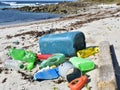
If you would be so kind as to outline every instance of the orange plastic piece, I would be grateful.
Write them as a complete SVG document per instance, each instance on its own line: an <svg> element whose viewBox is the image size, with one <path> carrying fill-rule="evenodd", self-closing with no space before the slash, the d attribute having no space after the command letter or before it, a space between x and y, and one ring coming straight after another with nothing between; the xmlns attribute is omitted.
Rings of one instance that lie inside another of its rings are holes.
<svg viewBox="0 0 120 90"><path fill-rule="evenodd" d="M69 86L71 90L81 90L88 81L88 80L87 76L82 76L79 78L77 78L71 81L68 85Z"/></svg>

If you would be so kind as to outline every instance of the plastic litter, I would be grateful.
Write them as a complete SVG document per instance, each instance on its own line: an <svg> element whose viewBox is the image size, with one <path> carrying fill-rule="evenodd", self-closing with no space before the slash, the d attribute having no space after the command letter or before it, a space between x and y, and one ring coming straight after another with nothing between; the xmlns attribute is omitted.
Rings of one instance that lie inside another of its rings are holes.
<svg viewBox="0 0 120 90"><path fill-rule="evenodd" d="M82 74L82 72L77 68L73 68L69 70L67 74L67 81L70 82L75 79L80 77Z"/></svg>
<svg viewBox="0 0 120 90"><path fill-rule="evenodd" d="M51 54L58 53L62 53L67 56L71 56L76 55L76 51L81 50L86 48L85 37L83 33L79 31L76 31L72 32L68 32L56 34L48 34L41 37L40 37L39 41L39 45L41 53L44 54Z"/></svg>
<svg viewBox="0 0 120 90"><path fill-rule="evenodd" d="M71 69L75 67L68 61L65 62L59 66L58 65L59 74L64 78L66 78L67 72Z"/></svg>
<svg viewBox="0 0 120 90"><path fill-rule="evenodd" d="M97 47L89 47L85 49L77 51L77 56L83 58L85 58L95 54L99 52L100 51L99 47L95 46Z"/></svg>
<svg viewBox="0 0 120 90"><path fill-rule="evenodd" d="M55 68L51 69L47 67L46 69L41 70L34 74L34 80L50 80L58 78L60 75L58 73L58 68Z"/></svg>
<svg viewBox="0 0 120 90"><path fill-rule="evenodd" d="M18 70L25 68L24 67L23 63L21 61L11 60L7 60L4 62L4 66L9 69Z"/></svg>
<svg viewBox="0 0 120 90"><path fill-rule="evenodd" d="M16 60L20 60L21 61L29 63L27 65L27 70L32 70L34 66L34 63L36 59L36 54L31 51L24 50L22 49L10 48L8 55L13 59Z"/></svg>
<svg viewBox="0 0 120 90"><path fill-rule="evenodd" d="M14 41L13 44L19 45L20 42L18 41Z"/></svg>
<svg viewBox="0 0 120 90"><path fill-rule="evenodd" d="M69 61L74 65L74 66L82 71L88 71L94 69L95 65L94 62L89 60L89 59L77 57L71 57Z"/></svg>
<svg viewBox="0 0 120 90"><path fill-rule="evenodd" d="M76 78L80 77L81 75L81 71L73 66L69 61L67 61L65 62L58 67L58 70L61 77L62 75L62 79L63 78L69 82Z"/></svg>
<svg viewBox="0 0 120 90"><path fill-rule="evenodd" d="M45 60L52 56L52 54L42 54L38 53L37 55L37 59L41 60Z"/></svg>
<svg viewBox="0 0 120 90"><path fill-rule="evenodd" d="M68 85L70 88L70 90L81 90L88 81L88 80L87 76L82 76L79 78L77 78L71 81Z"/></svg>
<svg viewBox="0 0 120 90"><path fill-rule="evenodd" d="M65 62L66 59L64 54L58 53L57 54L53 54L51 57L44 61L42 61L41 65L40 63L40 68L43 68L49 66L53 66L53 65L57 66L64 62Z"/></svg>

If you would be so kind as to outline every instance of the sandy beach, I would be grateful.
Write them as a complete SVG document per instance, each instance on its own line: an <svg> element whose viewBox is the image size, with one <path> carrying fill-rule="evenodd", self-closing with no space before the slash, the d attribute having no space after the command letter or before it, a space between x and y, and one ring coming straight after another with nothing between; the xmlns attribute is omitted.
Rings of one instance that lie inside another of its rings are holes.
<svg viewBox="0 0 120 90"><path fill-rule="evenodd" d="M39 21L32 22L19 24L10 25L4 26L0 26L0 43L1 41L0 48L0 90L71 90L68 86L68 82L64 82L58 83L58 79L52 80L45 80L40 82L38 81L33 81L32 79L29 75L33 76L35 72L38 71L39 67L34 68L31 72L27 71L20 71L10 70L4 69L4 65L2 62L6 60L5 54L7 54L10 47L23 48L29 50L30 50L36 53L40 52L38 41L39 38L43 35L50 33L58 33L74 31L80 31L84 33L86 41L86 47L91 46L98 46L101 41L109 41L112 46L113 44L115 51L116 55L119 65L120 63L120 42L119 38L120 34L120 6L117 6L114 4L110 5L103 5L93 6L89 7L84 10L79 11L79 14L71 15L64 17L54 19ZM88 85L91 87L91 90L97 90L97 83L96 85L97 80L96 76L97 74L97 69L95 69L87 73L90 75L91 81ZM90 59L92 59L97 65L98 56L99 54L94 55L96 56L91 56ZM13 42L18 42L18 44L17 44ZM86 88L81 89L86 90ZM91 73L95 73L94 75Z"/></svg>

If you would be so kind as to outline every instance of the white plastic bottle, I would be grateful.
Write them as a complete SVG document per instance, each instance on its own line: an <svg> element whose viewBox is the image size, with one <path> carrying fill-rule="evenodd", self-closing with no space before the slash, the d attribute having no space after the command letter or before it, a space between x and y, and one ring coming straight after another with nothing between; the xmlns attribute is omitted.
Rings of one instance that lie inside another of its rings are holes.
<svg viewBox="0 0 120 90"><path fill-rule="evenodd" d="M68 61L65 62L58 67L59 73L63 78L69 82L76 78L80 77L81 75L81 71L73 66L72 63L71 63Z"/></svg>
<svg viewBox="0 0 120 90"><path fill-rule="evenodd" d="M24 66L22 62L21 61L8 59L8 61L7 59L4 63L5 68L16 70L19 70L24 68Z"/></svg>

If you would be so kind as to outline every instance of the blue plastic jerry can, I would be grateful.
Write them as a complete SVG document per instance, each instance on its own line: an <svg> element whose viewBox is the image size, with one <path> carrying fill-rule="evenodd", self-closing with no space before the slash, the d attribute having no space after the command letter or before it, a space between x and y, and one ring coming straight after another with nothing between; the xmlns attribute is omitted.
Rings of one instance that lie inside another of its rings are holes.
<svg viewBox="0 0 120 90"><path fill-rule="evenodd" d="M83 33L79 31L74 31L70 32L66 32L57 34L48 34L43 36L39 38L39 42L40 52L43 54L48 54L61 53L65 54L67 56L72 56L77 54L75 53L79 50L85 49L86 48L85 37Z"/></svg>

